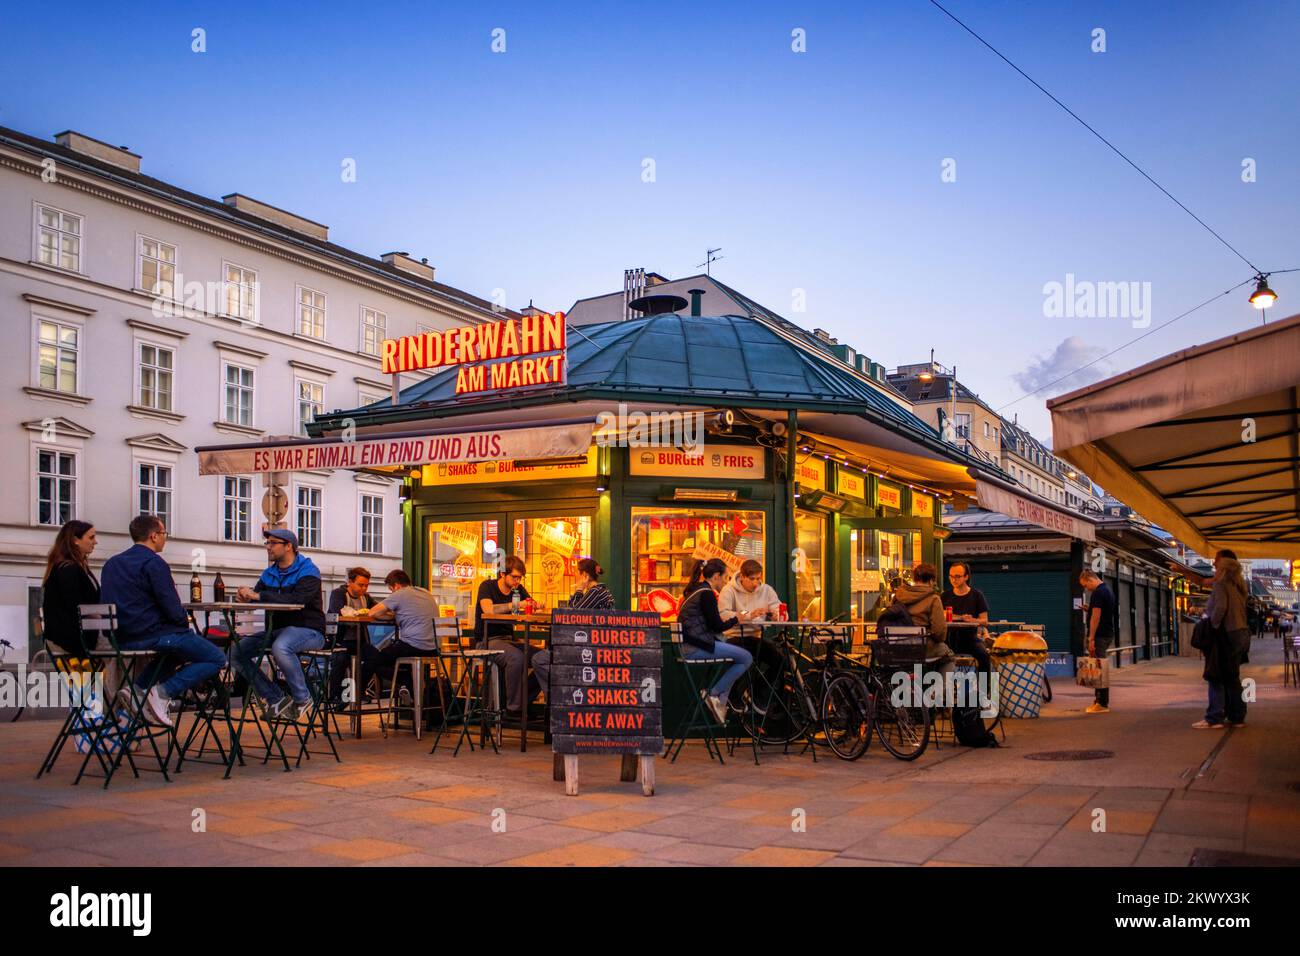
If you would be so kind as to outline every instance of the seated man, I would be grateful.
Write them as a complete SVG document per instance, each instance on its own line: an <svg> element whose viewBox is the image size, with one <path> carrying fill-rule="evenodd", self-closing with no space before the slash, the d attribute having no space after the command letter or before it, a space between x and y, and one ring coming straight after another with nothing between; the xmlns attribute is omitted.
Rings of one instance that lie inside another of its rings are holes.
<svg viewBox="0 0 1300 956"><path fill-rule="evenodd" d="M269 564L253 588L239 587L237 594L239 601L302 605L301 611L275 611L271 620L276 629L270 634L262 632L241 639L232 655L234 663L261 700L263 712L273 719L295 720L311 706L311 696L298 654L323 647L325 619L322 604L320 572L311 560L299 552L297 535L286 529L271 529L264 533ZM287 696L253 664L264 652L269 641L271 654L289 689Z"/></svg>
<svg viewBox="0 0 1300 956"><path fill-rule="evenodd" d="M914 565L911 584L900 582L894 593L895 601L905 606L915 626L928 628L929 634L927 641L927 660L940 665L941 669L948 670L952 669L952 652L946 642L947 624L944 608L936 586L937 571L933 565L923 563Z"/></svg>
<svg viewBox="0 0 1300 956"><path fill-rule="evenodd" d="M136 677L136 687L148 691L144 704L145 717L149 722L170 727L174 724L168 705L186 691L218 674L225 662L225 657L219 649L191 629L187 615L178 597L170 566L159 556L168 538L164 523L154 515L139 515L128 524L133 547L107 560L101 575L101 601L116 605L119 643L126 650L162 650L181 664L171 675L155 684L157 676L147 669Z"/></svg>
<svg viewBox="0 0 1300 956"><path fill-rule="evenodd" d="M413 585L410 576L404 571L396 568L385 577L385 584L392 592L382 601L374 605L366 615L369 620L396 620L398 636L377 652L370 667L385 680L391 682L397 659L404 657L429 656L437 655L440 651L434 627L434 620L439 614L438 600L427 590ZM405 705L411 690L408 674L404 672L399 689ZM363 669L362 678L363 687L368 680L368 673Z"/></svg>
<svg viewBox="0 0 1300 956"><path fill-rule="evenodd" d="M941 595L943 607L952 611L952 624L975 624L981 627L949 627L951 638L948 642L955 652L975 657L981 671L990 672L991 660L983 638L989 618L989 606L982 592L970 586L970 565L959 560L949 567L950 588Z"/></svg>
<svg viewBox="0 0 1300 956"><path fill-rule="evenodd" d="M718 596L719 615L724 619L734 618L742 624L776 619L781 601L773 588L763 581L763 567L757 560L749 559L742 563L737 574L723 587ZM782 662L782 654L772 642L762 640L760 631L736 627L724 635L727 642L743 647L753 655L756 664L769 679L776 674ZM740 705L733 692L733 704Z"/></svg>
<svg viewBox="0 0 1300 956"><path fill-rule="evenodd" d="M359 653L361 661L360 676L361 686L352 688L353 700L358 698L374 670L374 662L377 652L371 641L367 624L363 620L344 624L345 618L339 622L337 646L342 647L347 653L335 656L330 679L330 700L337 703L341 701L344 680L350 669L351 658ZM377 601L367 593L371 577L367 568L355 567L347 570L347 582L334 589L330 594L327 609L327 613L342 614L344 608L350 609L349 617L373 608Z"/></svg>

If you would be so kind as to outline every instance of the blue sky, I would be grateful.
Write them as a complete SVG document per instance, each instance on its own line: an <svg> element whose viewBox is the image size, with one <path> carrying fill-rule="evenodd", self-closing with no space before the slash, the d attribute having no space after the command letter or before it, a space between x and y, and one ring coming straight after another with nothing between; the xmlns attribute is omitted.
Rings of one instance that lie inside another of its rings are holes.
<svg viewBox="0 0 1300 956"><path fill-rule="evenodd" d="M576 298L621 288L622 269L639 265L674 277L693 274L709 246L724 247L715 275L803 325L823 328L889 367L935 355L995 407L1139 333L1126 318L1046 318L1043 284L1078 280L1150 282L1153 326L1251 276L1248 267L1006 65L925 0L867 3L719 3L121 4L8 5L0 15L0 124L45 137L69 127L143 153L145 172L213 197L236 190L330 225L333 239L370 255L401 248L438 266L440 279L483 296L503 287L509 305L567 309ZM1048 3L953 0L944 4L1103 133L1264 270L1300 267L1300 133L1294 61L1300 38L1298 2ZM1260 323L1243 289L1120 353L1100 368L1111 372ZM1008 407L1045 439L1050 436L1042 394ZM1300 273L1273 281L1282 298L1272 318L1300 312ZM207 52L191 52L191 30L205 29ZM1241 182L1244 158L1257 161L1257 182ZM357 182L342 182L341 162L356 159ZM807 53L791 51L793 29L805 29ZM941 182L941 162L956 160L956 182ZM1096 27L1106 30L1106 53L1091 52ZM806 291L807 312L793 312L794 289ZM491 52L495 28L505 30L505 53ZM642 182L644 159L655 161L655 182Z"/></svg>

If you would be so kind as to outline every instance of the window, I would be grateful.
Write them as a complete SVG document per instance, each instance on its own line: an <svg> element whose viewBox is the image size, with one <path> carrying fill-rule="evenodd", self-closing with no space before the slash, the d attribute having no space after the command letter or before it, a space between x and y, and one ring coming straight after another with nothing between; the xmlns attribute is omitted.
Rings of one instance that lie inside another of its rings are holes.
<svg viewBox="0 0 1300 956"><path fill-rule="evenodd" d="M223 510L222 539L231 542L251 542L252 492L252 479L243 477L224 477L223 482Z"/></svg>
<svg viewBox="0 0 1300 956"><path fill-rule="evenodd" d="M698 551L722 558L733 571L743 561L750 558L763 562L765 557L765 512L704 509L684 507L634 507L631 512L631 596L633 609L661 612L665 620L674 620Z"/></svg>
<svg viewBox="0 0 1300 956"><path fill-rule="evenodd" d="M171 527L173 483L172 467L146 463L139 463L137 467L138 513L155 515L162 520L167 527Z"/></svg>
<svg viewBox="0 0 1300 956"><path fill-rule="evenodd" d="M591 554L592 517L588 514L571 514L565 517L516 518L514 522L514 541L513 554L524 560L527 570L523 584L531 595L553 608L562 600L567 600L576 588L576 560Z"/></svg>
<svg viewBox="0 0 1300 956"><path fill-rule="evenodd" d="M360 536L359 549L361 553L376 554L383 553L383 509L384 499L381 495L363 494L360 497Z"/></svg>
<svg viewBox="0 0 1300 956"><path fill-rule="evenodd" d="M322 412L324 403L323 394L324 386L320 384L302 380L297 380L297 411L298 433L301 437L308 435L306 425L318 414Z"/></svg>
<svg viewBox="0 0 1300 956"><path fill-rule="evenodd" d="M41 525L59 526L75 517L77 458L75 453L41 449L37 454L37 521Z"/></svg>
<svg viewBox="0 0 1300 956"><path fill-rule="evenodd" d="M82 218L50 207L38 206L37 258L40 263L75 272L81 271L82 232Z"/></svg>
<svg viewBox="0 0 1300 956"><path fill-rule="evenodd" d="M174 352L170 349L146 343L139 343L139 388L138 405L165 411L172 411L172 395Z"/></svg>
<svg viewBox="0 0 1300 956"><path fill-rule="evenodd" d="M225 298L225 310L228 317L253 322L257 322L257 272L227 263L224 266Z"/></svg>
<svg viewBox="0 0 1300 956"><path fill-rule="evenodd" d="M175 298L176 260L176 246L141 236L139 240L138 258L139 262L139 287L153 295L169 299Z"/></svg>
<svg viewBox="0 0 1300 956"><path fill-rule="evenodd" d="M297 489L297 502L296 533L303 548L321 548L321 526L323 509L322 502L322 488L300 485Z"/></svg>
<svg viewBox="0 0 1300 956"><path fill-rule="evenodd" d="M224 368L225 394L223 420L228 423L247 426L253 426L253 405L254 373L253 369L226 363Z"/></svg>
<svg viewBox="0 0 1300 956"><path fill-rule="evenodd" d="M968 440L971 436L971 415L967 413L957 413L955 416L955 427L957 436Z"/></svg>
<svg viewBox="0 0 1300 956"><path fill-rule="evenodd" d="M39 321L38 342L38 381L41 388L70 393L78 393L80 328L43 319Z"/></svg>
<svg viewBox="0 0 1300 956"><path fill-rule="evenodd" d="M359 392L358 403L359 407L361 407L383 401L391 397L390 394L369 392L363 390Z"/></svg>
<svg viewBox="0 0 1300 956"><path fill-rule="evenodd" d="M366 354L376 356L380 355L381 344L386 335L386 314L380 311L363 307L361 323L361 351Z"/></svg>
<svg viewBox="0 0 1300 956"><path fill-rule="evenodd" d="M983 421L983 429L984 437L988 438L991 437L991 427L989 421Z"/></svg>
<svg viewBox="0 0 1300 956"><path fill-rule="evenodd" d="M323 340L325 332L325 318L326 298L324 294L300 286L297 290L298 296L298 315L297 332L301 335Z"/></svg>

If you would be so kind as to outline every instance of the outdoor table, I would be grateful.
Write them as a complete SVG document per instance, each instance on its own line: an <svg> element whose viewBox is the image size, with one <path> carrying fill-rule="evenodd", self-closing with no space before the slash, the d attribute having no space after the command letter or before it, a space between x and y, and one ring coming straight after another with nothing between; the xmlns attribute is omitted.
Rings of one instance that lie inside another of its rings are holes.
<svg viewBox="0 0 1300 956"><path fill-rule="evenodd" d="M273 633L273 614L278 611L290 612L303 610L304 605L282 603L229 601L225 602L193 602L182 604L183 608L193 616L200 612L205 613L205 625L201 633L207 638L210 616L214 612L221 613L226 619L229 631L231 655L240 639L235 623L235 613L242 611L264 611L264 631L268 634ZM244 696L239 720L231 729L231 739L224 778L229 779L235 762L241 758L241 736L253 691L251 680ZM253 663L254 671L259 671L270 648L269 640ZM282 745L280 748L286 771L290 769ZM233 661L230 665L233 671Z"/></svg>
<svg viewBox="0 0 1300 956"><path fill-rule="evenodd" d="M494 613L484 613L479 615L481 619L489 621L508 621L523 627L523 645L524 663L521 673L521 719L520 752L526 752L529 725L528 706L528 675L532 652L532 644L534 628L538 631L542 640L549 649L551 613L548 609L530 614ZM547 707L549 710L550 703L548 695ZM549 731L549 722L544 730Z"/></svg>
<svg viewBox="0 0 1300 956"><path fill-rule="evenodd" d="M988 651L979 637L979 628L988 626L982 622L954 621L947 622L948 646L956 653L974 657L980 662L980 669L987 672L990 666Z"/></svg>

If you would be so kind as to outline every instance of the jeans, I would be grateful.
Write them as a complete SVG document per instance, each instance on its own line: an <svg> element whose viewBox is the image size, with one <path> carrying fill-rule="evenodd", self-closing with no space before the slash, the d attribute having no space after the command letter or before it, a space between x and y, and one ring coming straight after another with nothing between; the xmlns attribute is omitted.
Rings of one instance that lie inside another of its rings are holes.
<svg viewBox="0 0 1300 956"><path fill-rule="evenodd" d="M687 659L724 658L733 661L709 691L709 696L726 699L729 695L732 686L737 679L749 669L753 662L753 655L743 647L716 639L713 651L707 651L701 648L691 645L685 655Z"/></svg>
<svg viewBox="0 0 1300 956"><path fill-rule="evenodd" d="M325 635L318 631L302 627L291 626L278 629L268 637L266 631L240 639L233 655L234 664L258 694L269 703L276 703L282 696L279 690L254 664L255 659L261 655L269 640L271 648L271 655L283 676L295 703L303 706L312 700L305 675L297 655L303 652L323 648Z"/></svg>
<svg viewBox="0 0 1300 956"><path fill-rule="evenodd" d="M123 650L154 650L166 652L169 657L176 658L182 662L169 676L159 682L162 693L169 698L178 697L188 690L218 674L225 663L225 656L214 644L189 629L136 641L122 642ZM143 691L156 682L161 669L171 666L164 660L160 666L151 666L138 675L135 682Z"/></svg>

